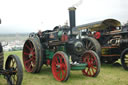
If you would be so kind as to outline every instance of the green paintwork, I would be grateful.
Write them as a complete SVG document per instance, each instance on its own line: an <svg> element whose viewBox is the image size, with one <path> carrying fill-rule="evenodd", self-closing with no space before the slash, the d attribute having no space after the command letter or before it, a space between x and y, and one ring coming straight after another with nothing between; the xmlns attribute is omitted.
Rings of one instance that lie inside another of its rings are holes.
<svg viewBox="0 0 128 85"><path fill-rule="evenodd" d="M59 46L57 50L57 51L61 51L65 52L65 47L63 46Z"/></svg>
<svg viewBox="0 0 128 85"><path fill-rule="evenodd" d="M54 52L47 49L46 52L46 56L48 59L52 59L54 54Z"/></svg>
<svg viewBox="0 0 128 85"><path fill-rule="evenodd" d="M46 49L46 58L51 59L52 59L54 55L56 52L52 51L53 50ZM58 46L58 47L57 51L61 51L66 52L65 47L63 46Z"/></svg>
<svg viewBox="0 0 128 85"><path fill-rule="evenodd" d="M71 70L82 70L86 68L87 64L85 63L81 63L83 64L71 64Z"/></svg>
<svg viewBox="0 0 128 85"><path fill-rule="evenodd" d="M63 31L59 31L58 34L58 38L62 38L61 37L63 33Z"/></svg>

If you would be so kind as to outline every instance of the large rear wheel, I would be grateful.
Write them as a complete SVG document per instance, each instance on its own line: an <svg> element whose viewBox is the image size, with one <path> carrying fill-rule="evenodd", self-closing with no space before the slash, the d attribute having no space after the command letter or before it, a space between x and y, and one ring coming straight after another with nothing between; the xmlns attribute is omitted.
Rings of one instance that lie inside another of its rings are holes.
<svg viewBox="0 0 128 85"><path fill-rule="evenodd" d="M68 56L63 52L56 52L54 56L53 55L52 66L52 71L54 78L58 81L64 81L68 80L70 73L70 64L68 58Z"/></svg>
<svg viewBox="0 0 128 85"><path fill-rule="evenodd" d="M82 71L83 75L85 75L91 77L95 77L99 74L100 70L100 66L101 66L99 57L98 56L94 51L88 50L90 51L86 51L82 57L83 63L87 63L88 64L86 68L83 70Z"/></svg>
<svg viewBox="0 0 128 85"><path fill-rule="evenodd" d="M7 79L8 85L21 85L23 77L23 71L21 63L18 57L19 56L14 55L10 55L10 57L9 55L6 61L5 69L9 72L7 76Z"/></svg>
<svg viewBox="0 0 128 85"><path fill-rule="evenodd" d="M43 59L42 58L42 54L41 56L42 50L40 44L38 40L33 38L28 38L30 39L27 39L24 45L23 50L23 58L24 66L27 72L35 73L39 72L42 66Z"/></svg>
<svg viewBox="0 0 128 85"><path fill-rule="evenodd" d="M91 37L87 37L83 39L83 41L85 45L85 49L87 50L91 50L95 51L98 55L100 58L101 54L101 47L99 43L95 38Z"/></svg>

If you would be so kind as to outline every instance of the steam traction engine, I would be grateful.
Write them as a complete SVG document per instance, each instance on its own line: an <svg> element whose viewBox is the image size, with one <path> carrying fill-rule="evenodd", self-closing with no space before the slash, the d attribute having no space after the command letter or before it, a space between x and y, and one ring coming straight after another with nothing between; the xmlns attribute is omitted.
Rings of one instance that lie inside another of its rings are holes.
<svg viewBox="0 0 128 85"><path fill-rule="evenodd" d="M4 61L4 57L3 50L1 42L0 43L0 75L3 75L6 80L7 80L7 84L10 85L21 85L23 77L23 75L22 66L20 61L18 57L19 56L14 55L10 55L8 56L6 61L5 64L5 70L3 67ZM1 24L1 19L0 22Z"/></svg>
<svg viewBox="0 0 128 85"><path fill-rule="evenodd" d="M31 33L25 43L23 49L23 58L24 66L27 72L36 73L40 71L43 64L44 65L51 65L52 71L54 78L58 81L64 81L68 80L70 74L70 70L81 70L83 74L84 75L92 77L96 77L99 74L100 70L100 61L98 56L94 51L90 50L86 50L84 47L84 42L80 39L76 39L76 35L72 34L72 28L75 27L75 11L74 13L75 8L74 7L70 7L72 8L69 8L70 20L70 27L68 26L59 27L57 26L52 30L48 30L41 32L35 33Z"/></svg>
<svg viewBox="0 0 128 85"><path fill-rule="evenodd" d="M87 43L85 44L89 44L84 46L88 46L90 44L91 48L90 46L89 49L96 51L98 54L99 52L99 57L101 54L100 60L101 58L101 62L111 64L118 60L119 59L121 59L122 66L123 66L125 70L128 70L128 28L127 26L123 27L122 28L120 22L114 19L107 19L105 20L96 22L82 25L78 26L74 28L74 31L76 31L76 30L80 32L81 39L82 38L87 38L85 42ZM91 49L93 48L92 47L95 47L95 49ZM101 48L101 51L100 49L96 49L97 48Z"/></svg>

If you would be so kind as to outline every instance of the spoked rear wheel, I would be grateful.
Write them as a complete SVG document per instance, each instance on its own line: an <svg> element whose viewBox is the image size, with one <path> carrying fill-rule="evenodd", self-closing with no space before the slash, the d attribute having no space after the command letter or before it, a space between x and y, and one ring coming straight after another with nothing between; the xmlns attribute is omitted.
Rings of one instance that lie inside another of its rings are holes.
<svg viewBox="0 0 128 85"><path fill-rule="evenodd" d="M7 75L7 79L8 85L21 85L23 77L23 71L21 63L18 57L19 56L14 55L10 55L10 57L9 55L6 62L5 69L10 73Z"/></svg>
<svg viewBox="0 0 128 85"><path fill-rule="evenodd" d="M82 71L83 75L85 75L91 77L95 77L99 74L100 70L100 65L101 67L100 62L100 60L97 54L93 51L89 50L90 51L86 51L82 57L83 63L87 63L88 64L86 68L83 70Z"/></svg>
<svg viewBox="0 0 128 85"><path fill-rule="evenodd" d="M43 57L42 52L41 46L38 40L33 38L30 38L27 40L26 41L23 48L23 58L24 66L27 72L36 73L40 71L42 66L43 61L41 60L43 60L42 57Z"/></svg>
<svg viewBox="0 0 128 85"><path fill-rule="evenodd" d="M83 41L85 45L85 49L87 50L91 50L95 51L98 55L100 58L101 54L101 48L100 44L95 38L91 37L87 37L83 39Z"/></svg>
<svg viewBox="0 0 128 85"><path fill-rule="evenodd" d="M52 65L52 71L54 78L58 81L64 81L68 80L70 73L70 64L68 58L68 56L63 52L59 52L55 53L55 55L53 56Z"/></svg>

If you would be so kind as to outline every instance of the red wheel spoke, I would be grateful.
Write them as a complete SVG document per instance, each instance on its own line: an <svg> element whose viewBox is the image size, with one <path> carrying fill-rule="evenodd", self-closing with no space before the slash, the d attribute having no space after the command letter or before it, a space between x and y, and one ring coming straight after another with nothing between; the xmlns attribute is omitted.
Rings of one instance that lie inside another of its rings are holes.
<svg viewBox="0 0 128 85"><path fill-rule="evenodd" d="M32 49L27 45L24 46L26 47L30 50Z"/></svg>
<svg viewBox="0 0 128 85"><path fill-rule="evenodd" d="M91 75L90 69L89 67L87 73Z"/></svg>
<svg viewBox="0 0 128 85"><path fill-rule="evenodd" d="M61 72L60 70L60 73L57 74L60 79Z"/></svg>
<svg viewBox="0 0 128 85"><path fill-rule="evenodd" d="M62 59L60 55L59 57L60 63L62 63Z"/></svg>
<svg viewBox="0 0 128 85"><path fill-rule="evenodd" d="M62 77L65 77L65 73L63 69L62 72Z"/></svg>
<svg viewBox="0 0 128 85"><path fill-rule="evenodd" d="M94 69L97 70L97 68L93 66L90 66Z"/></svg>
<svg viewBox="0 0 128 85"><path fill-rule="evenodd" d="M32 48L32 45L30 41L29 42L30 48Z"/></svg>
<svg viewBox="0 0 128 85"><path fill-rule="evenodd" d="M90 61L91 65L95 64L93 62L94 60L91 56Z"/></svg>
<svg viewBox="0 0 128 85"><path fill-rule="evenodd" d="M56 56L55 60L58 65L59 63L57 57Z"/></svg>
<svg viewBox="0 0 128 85"><path fill-rule="evenodd" d="M90 62L90 56L88 54L87 58L87 62Z"/></svg>
<svg viewBox="0 0 128 85"><path fill-rule="evenodd" d="M95 64L97 63L95 58L92 58L93 65L97 65Z"/></svg>
<svg viewBox="0 0 128 85"><path fill-rule="evenodd" d="M25 64L30 63L28 62L32 61L32 58L30 59L26 61L25 60Z"/></svg>
<svg viewBox="0 0 128 85"><path fill-rule="evenodd" d="M24 52L25 55L29 55L31 53L28 53Z"/></svg>
<svg viewBox="0 0 128 85"><path fill-rule="evenodd" d="M61 76L62 81L63 80L65 76L65 74L63 70L61 70L62 75Z"/></svg>
<svg viewBox="0 0 128 85"><path fill-rule="evenodd" d="M62 64L64 69L66 69L66 66L64 62L63 64Z"/></svg>
<svg viewBox="0 0 128 85"><path fill-rule="evenodd" d="M95 73L93 68L91 67L93 74Z"/></svg>

